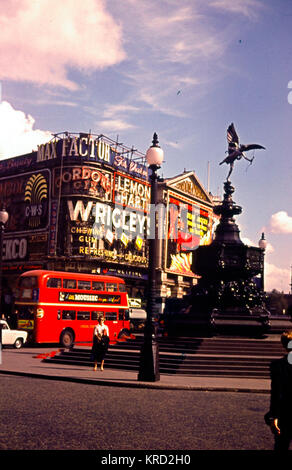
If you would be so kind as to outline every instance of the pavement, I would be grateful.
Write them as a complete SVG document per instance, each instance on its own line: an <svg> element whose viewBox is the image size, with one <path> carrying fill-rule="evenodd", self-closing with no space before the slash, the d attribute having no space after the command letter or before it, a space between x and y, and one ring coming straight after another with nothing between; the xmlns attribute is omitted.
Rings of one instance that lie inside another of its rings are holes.
<svg viewBox="0 0 292 470"><path fill-rule="evenodd" d="M111 369L106 367L106 358L104 370L93 371L93 368L82 366L44 362L44 358L52 354L58 353L58 347L25 347L18 350L6 347L2 349L0 359L0 374L5 374L38 378L53 380L109 386L128 387L158 389L216 391L244 392L263 393L270 393L270 380L266 379L225 377L221 375L217 377L211 376L191 376L175 374L160 374L160 380L155 382L145 382L139 381L137 372L133 371Z"/></svg>

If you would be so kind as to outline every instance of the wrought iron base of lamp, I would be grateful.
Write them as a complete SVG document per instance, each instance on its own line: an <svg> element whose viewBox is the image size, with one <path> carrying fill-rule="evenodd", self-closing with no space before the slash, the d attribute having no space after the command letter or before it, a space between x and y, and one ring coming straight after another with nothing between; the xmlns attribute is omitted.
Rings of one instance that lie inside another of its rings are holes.
<svg viewBox="0 0 292 470"><path fill-rule="evenodd" d="M160 380L159 363L159 346L156 338L150 334L144 338L144 342L141 348L140 361L140 365L139 369L138 380L142 381L153 382Z"/></svg>

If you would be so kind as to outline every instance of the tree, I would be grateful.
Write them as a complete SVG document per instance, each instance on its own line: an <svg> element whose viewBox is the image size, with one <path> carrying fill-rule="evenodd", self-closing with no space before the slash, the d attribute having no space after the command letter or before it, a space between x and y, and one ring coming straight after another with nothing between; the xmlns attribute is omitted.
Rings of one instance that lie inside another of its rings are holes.
<svg viewBox="0 0 292 470"><path fill-rule="evenodd" d="M280 292L273 288L272 292L267 294L267 307L269 311L273 314L281 315L284 314L288 314L288 301L285 295L285 294Z"/></svg>

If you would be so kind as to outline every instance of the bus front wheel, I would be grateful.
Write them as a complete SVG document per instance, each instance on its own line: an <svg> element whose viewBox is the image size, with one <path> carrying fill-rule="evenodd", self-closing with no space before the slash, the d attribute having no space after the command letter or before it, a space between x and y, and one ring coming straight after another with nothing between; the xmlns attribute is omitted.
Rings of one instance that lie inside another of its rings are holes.
<svg viewBox="0 0 292 470"><path fill-rule="evenodd" d="M73 344L74 340L74 335L72 331L70 330L64 330L61 335L60 340L61 345L66 348L70 348Z"/></svg>

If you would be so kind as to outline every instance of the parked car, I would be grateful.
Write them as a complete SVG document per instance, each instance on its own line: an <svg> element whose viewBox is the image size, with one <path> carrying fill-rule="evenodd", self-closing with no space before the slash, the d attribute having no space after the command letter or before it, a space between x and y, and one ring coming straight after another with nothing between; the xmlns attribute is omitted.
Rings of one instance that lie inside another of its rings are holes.
<svg viewBox="0 0 292 470"><path fill-rule="evenodd" d="M10 329L9 325L8 324L5 320L0 320L0 327L2 331L2 345L5 346L9 345L13 346L17 349L21 348L23 345L27 340L28 333L26 331L16 330Z"/></svg>

